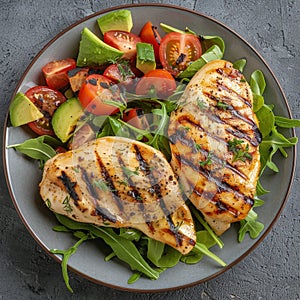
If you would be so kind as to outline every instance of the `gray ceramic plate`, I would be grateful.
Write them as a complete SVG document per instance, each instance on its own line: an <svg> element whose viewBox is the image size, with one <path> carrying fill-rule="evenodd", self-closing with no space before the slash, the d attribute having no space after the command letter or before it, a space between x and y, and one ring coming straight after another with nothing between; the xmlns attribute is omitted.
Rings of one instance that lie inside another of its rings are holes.
<svg viewBox="0 0 300 300"><path fill-rule="evenodd" d="M185 287L209 280L231 267L252 251L265 236L279 215L287 199L294 171L295 161L295 149L288 149L289 157L285 159L276 156L276 162L280 170L279 174L268 174L264 177L263 185L273 191L264 197L265 205L257 209L261 220L265 225L265 230L258 239L253 240L248 237L241 243L237 243L237 231L238 227L234 226L222 236L225 246L222 250L215 247L213 251L229 264L227 268L221 268L208 258L196 265L187 265L180 263L174 268L164 272L158 280L154 281L143 278L131 285L126 284L131 272L128 267L116 260L104 262L103 258L108 253L108 249L98 242L89 242L82 245L76 254L69 260L69 265L72 270L97 283L124 290L141 291L163 291ZM160 5L132 5L124 7L131 10L133 16L134 26L133 32L138 33L144 23L149 20L156 24L163 22L179 28L187 26L193 30L205 35L218 35L224 38L226 46L225 58L234 61L241 58L247 58L246 76L256 69L262 70L266 77L267 87L265 94L266 102L271 101L276 107L276 113L289 117L291 116L286 99L277 81L272 72L258 53L242 38L234 32L216 20L198 13L177 7ZM53 215L42 203L38 193L38 184L41 178L41 173L36 162L31 161L13 150L4 148L4 162L6 171L7 181L13 202L23 222L36 241L49 253L49 248L66 249L75 243L71 235L53 232L52 227L57 224ZM40 73L41 67L46 63L52 60L76 56L79 43L81 31L85 25L95 32L99 32L96 22L98 17L114 9L121 9L117 7L97 13L86 18L71 26L57 36L41 50L24 73L15 92L25 89L33 83L38 84L43 82ZM31 137L31 132L25 128L12 128L8 120L4 132L5 146L21 142ZM294 135L293 131L289 131L289 135ZM58 260L57 256L52 256Z"/></svg>

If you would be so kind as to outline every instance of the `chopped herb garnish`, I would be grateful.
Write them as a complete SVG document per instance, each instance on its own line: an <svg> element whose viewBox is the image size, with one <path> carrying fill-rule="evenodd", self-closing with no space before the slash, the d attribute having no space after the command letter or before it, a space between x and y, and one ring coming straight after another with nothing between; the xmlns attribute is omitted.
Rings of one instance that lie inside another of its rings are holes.
<svg viewBox="0 0 300 300"><path fill-rule="evenodd" d="M200 160L199 165L202 166L210 165L212 162L212 153L210 152L208 152L206 159L207 160L201 161Z"/></svg>
<svg viewBox="0 0 300 300"><path fill-rule="evenodd" d="M235 162L239 160L244 162L247 160L251 161L252 160L252 156L249 152L249 146L248 142L244 148L242 145L245 142L242 140L235 139L228 141L228 150L232 152L233 152L233 157L232 162Z"/></svg>
<svg viewBox="0 0 300 300"><path fill-rule="evenodd" d="M130 177L134 175L139 175L139 167L136 167L135 170L132 170L124 166L122 166L122 169L124 173L125 173L127 177Z"/></svg>
<svg viewBox="0 0 300 300"><path fill-rule="evenodd" d="M226 110L230 107L230 105L224 102L220 101L217 102L217 107L221 109Z"/></svg>
<svg viewBox="0 0 300 300"><path fill-rule="evenodd" d="M72 212L73 209L72 208L70 204L70 196L66 196L64 200L63 199L64 208L63 206L64 211L68 212Z"/></svg>
<svg viewBox="0 0 300 300"><path fill-rule="evenodd" d="M206 110L208 107L207 103L205 101L201 100L198 98L197 100L197 104L200 109L202 110Z"/></svg>
<svg viewBox="0 0 300 300"><path fill-rule="evenodd" d="M185 129L183 130L188 131L192 129L188 126L180 126L180 128Z"/></svg>
<svg viewBox="0 0 300 300"><path fill-rule="evenodd" d="M196 143L195 146L196 150L199 151L200 151L202 147L200 147L202 146Z"/></svg>
<svg viewBox="0 0 300 300"><path fill-rule="evenodd" d="M103 191L106 191L110 190L110 189L106 182L102 179L98 180L94 180L93 182L96 187Z"/></svg>
<svg viewBox="0 0 300 300"><path fill-rule="evenodd" d="M128 181L126 180L121 180L117 181L120 185L128 186Z"/></svg>
<svg viewBox="0 0 300 300"><path fill-rule="evenodd" d="M122 77L123 81L124 81L129 78L132 77L134 77L134 74L130 68L129 64L125 61L121 63L118 63L117 65L118 69Z"/></svg>

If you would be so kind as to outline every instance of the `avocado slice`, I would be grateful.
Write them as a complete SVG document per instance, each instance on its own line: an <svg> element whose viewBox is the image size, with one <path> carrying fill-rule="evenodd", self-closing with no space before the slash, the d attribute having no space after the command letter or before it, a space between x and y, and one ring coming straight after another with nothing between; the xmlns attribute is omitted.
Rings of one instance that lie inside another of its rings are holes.
<svg viewBox="0 0 300 300"><path fill-rule="evenodd" d="M118 30L130 32L133 26L132 16L130 11L128 10L119 10L107 14L97 19L97 22L100 29L102 33L103 34L108 31L113 30Z"/></svg>
<svg viewBox="0 0 300 300"><path fill-rule="evenodd" d="M102 40L86 27L85 27L81 34L81 39L79 47L79 51L77 59L77 66L81 67L88 66L97 66L105 64L110 60L115 60L121 57L125 53L117 49L110 46L104 42Z"/></svg>
<svg viewBox="0 0 300 300"><path fill-rule="evenodd" d="M136 44L137 54L136 67L145 74L152 70L156 69L156 64L154 50L152 44L140 42Z"/></svg>
<svg viewBox="0 0 300 300"><path fill-rule="evenodd" d="M40 111L34 104L26 95L21 92L18 92L13 99L10 105L9 111L11 123L14 127L20 126L37 120L43 117L43 115Z"/></svg>
<svg viewBox="0 0 300 300"><path fill-rule="evenodd" d="M52 126L54 131L56 135L63 143L67 142L72 135L76 127L77 123L79 119L83 114L83 109L79 101L75 96L62 103L57 109L54 113L52 119Z"/></svg>

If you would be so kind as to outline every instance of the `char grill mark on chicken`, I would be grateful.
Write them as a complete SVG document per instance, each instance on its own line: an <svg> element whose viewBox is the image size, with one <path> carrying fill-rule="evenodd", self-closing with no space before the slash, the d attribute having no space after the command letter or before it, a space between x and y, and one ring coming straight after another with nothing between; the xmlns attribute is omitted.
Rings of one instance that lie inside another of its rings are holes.
<svg viewBox="0 0 300 300"><path fill-rule="evenodd" d="M153 175L150 170L151 168L143 157L139 148L137 145L134 145L134 149L136 154L136 158L139 163L139 166L145 176L148 176L148 178L155 194L159 202L159 205L166 219L169 226L168 231L175 237L176 241L176 246L182 246L183 240L182 241L183 236L179 233L177 229L177 225L174 224L171 213L167 207L164 201L164 196L162 193L162 189L163 191L164 187L160 188L162 187L157 183L157 180Z"/></svg>
<svg viewBox="0 0 300 300"><path fill-rule="evenodd" d="M101 226L109 226L117 228L124 227L132 227L140 230L148 236L171 246L184 254L188 253L194 246L196 242L194 223L190 212L182 197L181 191L173 170L161 152L140 142L120 137L106 137L89 142L81 147L55 156L45 164L42 180L40 184L40 193L43 200L50 204L50 209L57 213L65 215L79 222L90 223Z"/></svg>
<svg viewBox="0 0 300 300"><path fill-rule="evenodd" d="M171 146L172 156L171 165L182 184L185 193L191 201L202 213L207 221L216 233L220 235L229 228L231 223L244 219L253 205L260 164L259 145L261 138L256 117L252 109L253 102L251 89L241 73L234 69L231 63L222 60L218 60L206 64L192 79L188 85L180 101L178 109L171 114L170 123L168 132Z"/></svg>

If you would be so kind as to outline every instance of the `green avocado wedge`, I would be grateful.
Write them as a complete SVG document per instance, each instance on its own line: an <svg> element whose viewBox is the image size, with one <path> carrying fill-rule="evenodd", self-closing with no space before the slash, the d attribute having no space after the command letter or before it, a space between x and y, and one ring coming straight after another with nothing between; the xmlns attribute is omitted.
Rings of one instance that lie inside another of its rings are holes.
<svg viewBox="0 0 300 300"><path fill-rule="evenodd" d="M154 50L152 45L151 44L139 42L136 45L137 52L136 67L145 74L152 70L156 69L156 64Z"/></svg>
<svg viewBox="0 0 300 300"><path fill-rule="evenodd" d="M77 60L77 67L92 66L100 66L105 64L109 61L114 61L121 57L124 53L110 46L104 42L96 35L86 27L82 31L81 38Z"/></svg>
<svg viewBox="0 0 300 300"><path fill-rule="evenodd" d="M52 126L54 131L56 135L63 143L67 142L72 135L76 127L77 123L79 119L83 114L83 109L78 99L75 97L69 99L60 105L54 113L52 119Z"/></svg>
<svg viewBox="0 0 300 300"><path fill-rule="evenodd" d="M10 105L9 111L11 124L15 127L23 125L37 120L43 117L43 115L39 110L27 96L21 92L18 92L13 99Z"/></svg>
<svg viewBox="0 0 300 300"><path fill-rule="evenodd" d="M98 25L102 33L103 34L108 31L113 30L121 30L123 31L130 32L133 26L133 23L131 13L129 10L119 10L106 14L98 19L97 20Z"/></svg>

